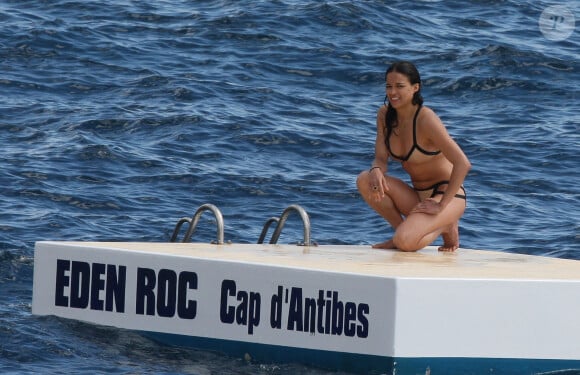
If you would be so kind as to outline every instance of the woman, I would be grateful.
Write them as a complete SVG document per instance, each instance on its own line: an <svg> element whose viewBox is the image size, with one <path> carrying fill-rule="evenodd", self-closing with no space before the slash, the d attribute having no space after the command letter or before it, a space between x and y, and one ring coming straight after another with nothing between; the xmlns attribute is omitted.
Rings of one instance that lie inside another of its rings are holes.
<svg viewBox="0 0 580 375"><path fill-rule="evenodd" d="M470 162L458 145L450 136L440 119L430 108L423 106L420 75L413 63L403 61L392 64L386 72L386 104L379 109L377 115L377 135L375 145L375 158L370 169L360 173L357 179L357 187L363 198L369 205L391 224L395 231L393 238L372 246L376 248L390 249L395 248L405 251L416 251L430 244L441 234L444 245L439 247L439 251L455 251L459 246L458 222L466 207L466 195L462 184L471 166ZM411 178L412 188L400 179L387 175L387 162L389 158L400 162Z"/></svg>

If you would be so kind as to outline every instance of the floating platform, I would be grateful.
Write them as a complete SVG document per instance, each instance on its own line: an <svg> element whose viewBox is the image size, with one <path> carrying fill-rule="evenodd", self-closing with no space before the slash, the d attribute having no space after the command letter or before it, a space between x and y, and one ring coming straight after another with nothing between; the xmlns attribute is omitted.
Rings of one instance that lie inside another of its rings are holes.
<svg viewBox="0 0 580 375"><path fill-rule="evenodd" d="M528 374L580 368L580 261L488 251L460 249L453 253L440 253L432 246L414 253L372 249L366 246L311 246L248 244L53 242L37 242L35 248L34 282L32 312L36 315L50 315L141 332L159 341L221 352L261 362L297 362L349 372L387 374Z"/></svg>

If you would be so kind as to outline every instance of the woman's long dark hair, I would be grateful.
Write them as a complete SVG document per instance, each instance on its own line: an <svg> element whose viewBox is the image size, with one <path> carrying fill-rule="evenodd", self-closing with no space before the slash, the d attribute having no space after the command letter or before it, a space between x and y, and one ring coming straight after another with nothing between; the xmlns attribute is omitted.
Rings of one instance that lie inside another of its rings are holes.
<svg viewBox="0 0 580 375"><path fill-rule="evenodd" d="M421 94L421 80L420 75L415 65L407 61L400 61L392 63L385 73L385 83L388 73L395 72L405 75L409 80L411 84L419 84L419 90L413 94L412 103L415 105L423 105L423 98ZM385 121L386 127L386 137L385 141L388 139L391 133L398 125L397 116L397 111L388 103ZM387 96L385 96L385 104L387 101Z"/></svg>

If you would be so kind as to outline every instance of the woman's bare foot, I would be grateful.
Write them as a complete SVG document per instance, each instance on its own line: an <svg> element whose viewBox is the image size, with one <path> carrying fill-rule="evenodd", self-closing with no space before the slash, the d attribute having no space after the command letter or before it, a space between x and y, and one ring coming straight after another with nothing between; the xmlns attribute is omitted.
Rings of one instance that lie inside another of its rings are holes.
<svg viewBox="0 0 580 375"><path fill-rule="evenodd" d="M372 245L372 248L379 249L396 249L396 247L392 239L391 239L384 242Z"/></svg>
<svg viewBox="0 0 580 375"><path fill-rule="evenodd" d="M446 252L452 252L459 248L459 235L458 224L457 222L448 227L448 230L442 233L442 236L444 244L438 248L439 251Z"/></svg>

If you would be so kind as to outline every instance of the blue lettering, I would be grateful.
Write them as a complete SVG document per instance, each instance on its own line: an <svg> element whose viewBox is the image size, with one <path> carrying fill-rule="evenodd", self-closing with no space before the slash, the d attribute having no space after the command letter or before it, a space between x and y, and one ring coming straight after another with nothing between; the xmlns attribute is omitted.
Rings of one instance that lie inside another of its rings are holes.
<svg viewBox="0 0 580 375"><path fill-rule="evenodd" d="M324 297L324 292L323 290L319 290L319 296L317 300L317 305L318 309L317 314L317 332L323 334L324 332L323 315L325 302Z"/></svg>
<svg viewBox="0 0 580 375"><path fill-rule="evenodd" d="M126 266L119 266L119 272L115 265L107 265L100 263L91 263L58 259L57 261L55 295L55 306L67 307L96 310L101 311L105 310L106 303L106 311L113 311L114 304L117 312L124 312L125 280ZM101 291L105 291L105 302L100 297ZM68 296L64 289L68 287ZM102 278L106 273L106 279ZM70 275L66 275L68 271Z"/></svg>
<svg viewBox="0 0 580 375"><path fill-rule="evenodd" d="M308 331L314 333L316 329L316 307L317 303L315 298L305 298L304 325L304 331Z"/></svg>
<svg viewBox="0 0 580 375"><path fill-rule="evenodd" d="M290 295L290 305L289 309L287 329L292 330L303 331L303 325L302 292L302 288L292 287Z"/></svg>
<svg viewBox="0 0 580 375"><path fill-rule="evenodd" d="M170 318L175 316L176 311L178 317L184 319L194 319L196 315L197 307L196 301L187 299L187 294L188 290L197 289L197 274L193 272L184 271L178 274L175 271L167 269L161 269L157 275L154 270L146 268L137 268L137 275L136 306L136 313L142 315L166 317Z"/></svg>
<svg viewBox="0 0 580 375"><path fill-rule="evenodd" d="M105 299L106 307L106 311L113 311L113 300L117 311L124 314L125 310L125 297L126 275L126 266L118 265L118 272L116 265L107 265L107 278Z"/></svg>
<svg viewBox="0 0 580 375"><path fill-rule="evenodd" d="M180 273L179 277L178 298L178 316L183 319L194 319L196 315L196 311L197 305L196 301L187 299L187 293L188 289L197 289L197 273L184 271Z"/></svg>
<svg viewBox="0 0 580 375"><path fill-rule="evenodd" d="M358 319L361 324L357 328L357 336L361 338L365 338L368 337L369 330L367 317L365 315L369 313L370 309L368 304L360 304L358 307Z"/></svg>
<svg viewBox="0 0 580 375"><path fill-rule="evenodd" d="M91 289L90 310L103 310L104 305L103 300L100 299L100 291L104 290L105 286L105 281L100 277L105 274L105 265L100 263L94 263L92 267L91 282Z"/></svg>
<svg viewBox="0 0 580 375"><path fill-rule="evenodd" d="M156 285L156 278L155 271L147 268L137 268L137 275L136 298L136 314L155 316L155 294L154 289Z"/></svg>
<svg viewBox="0 0 580 375"><path fill-rule="evenodd" d="M176 301L176 292L177 276L174 271L166 269L159 270L158 278L157 312L160 317L172 317L175 315Z"/></svg>
<svg viewBox="0 0 580 375"><path fill-rule="evenodd" d="M344 310L343 303L338 300L338 292L334 291L332 299L332 335L341 335L343 330L343 325L344 319L343 321Z"/></svg>
<svg viewBox="0 0 580 375"><path fill-rule="evenodd" d="M271 301L271 306L270 323L272 328L281 329L282 319L282 308L283 290L283 286L278 286L278 293L273 295Z"/></svg>
<svg viewBox="0 0 580 375"><path fill-rule="evenodd" d="M69 301L68 297L65 293L64 289L70 285L70 281L69 276L66 275L66 272L70 270L70 261L66 260L58 259L57 262L56 276L55 295L55 306L68 307Z"/></svg>
<svg viewBox="0 0 580 375"><path fill-rule="evenodd" d="M70 307L83 309L87 307L89 303L90 287L90 267L89 263L76 261L72 261L71 265L70 288Z"/></svg>
<svg viewBox="0 0 580 375"><path fill-rule="evenodd" d="M261 301L261 297L259 293L255 292L250 292L249 318L248 331L249 335L253 334L253 328L259 325L260 317Z"/></svg>
<svg viewBox="0 0 580 375"><path fill-rule="evenodd" d="M221 322L230 324L234 322L235 318L235 308L227 305L228 296L234 296L236 293L236 283L232 280L225 280L222 282L221 291L220 316Z"/></svg>
<svg viewBox="0 0 580 375"><path fill-rule="evenodd" d="M339 300L339 291L319 290L317 298L303 298L302 288L295 287L290 289L290 295L284 303L288 304L288 311L287 330L332 335L344 335L348 337L354 337L367 338L369 333L369 322L367 316L370 310L369 305L364 303L359 304L352 302ZM278 291L272 298L271 323L275 329L275 313L279 315L274 305L281 303L283 286L279 286Z"/></svg>
<svg viewBox="0 0 580 375"><path fill-rule="evenodd" d="M344 334L349 337L354 337L356 333L356 323L352 322L356 319L357 307L355 303L351 302L347 302L345 305L345 317Z"/></svg>
<svg viewBox="0 0 580 375"><path fill-rule="evenodd" d="M248 319L248 293L244 291L239 291L237 294L237 300L242 302L238 305L238 306L236 310L236 320L237 324L242 325L247 325Z"/></svg>
<svg viewBox="0 0 580 375"><path fill-rule="evenodd" d="M326 306L325 313L326 311L325 318L326 316L325 324L325 328L324 332L325 334L329 334L331 330L331 291L327 291L327 295L328 299L326 302Z"/></svg>
<svg viewBox="0 0 580 375"><path fill-rule="evenodd" d="M224 323L231 324L235 321L239 325L244 325L248 327L248 333L253 335L253 328L259 325L260 315L260 310L261 298L259 293L242 291L236 292L237 290L236 283L232 280L223 280L221 288L220 309L220 320ZM236 307L228 305L228 296L237 296L237 301L241 302Z"/></svg>

